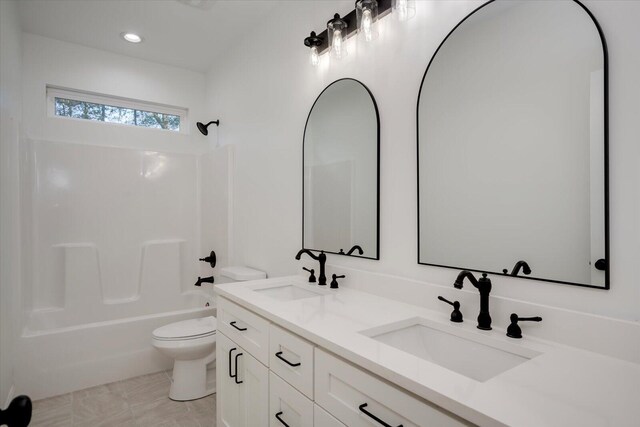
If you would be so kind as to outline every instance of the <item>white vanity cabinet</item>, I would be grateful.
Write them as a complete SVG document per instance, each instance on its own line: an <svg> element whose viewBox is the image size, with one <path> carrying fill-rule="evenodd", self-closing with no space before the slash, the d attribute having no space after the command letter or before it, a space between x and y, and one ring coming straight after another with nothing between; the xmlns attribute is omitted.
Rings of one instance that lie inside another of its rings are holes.
<svg viewBox="0 0 640 427"><path fill-rule="evenodd" d="M227 427L266 427L268 423L269 369L261 363L248 352L223 334L218 332L216 340L216 352L217 364L216 368L217 406L217 425Z"/></svg>
<svg viewBox="0 0 640 427"><path fill-rule="evenodd" d="M359 427L383 426L426 427L455 427L471 425L436 406L413 396L329 353L287 330L224 298L218 298L217 375L217 420L219 426L232 427Z"/></svg>

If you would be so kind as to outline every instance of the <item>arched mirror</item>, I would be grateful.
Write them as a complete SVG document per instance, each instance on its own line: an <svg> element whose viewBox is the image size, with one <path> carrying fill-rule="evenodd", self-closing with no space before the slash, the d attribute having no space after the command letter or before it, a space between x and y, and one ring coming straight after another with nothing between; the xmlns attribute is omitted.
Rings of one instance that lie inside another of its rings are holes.
<svg viewBox="0 0 640 427"><path fill-rule="evenodd" d="M418 263L493 273L598 288L609 289L607 101L607 55L604 37L593 15L579 1L543 1L495 0L485 4L466 17L444 40L430 61L422 83L418 104L418 187L419 225Z"/></svg>
<svg viewBox="0 0 640 427"><path fill-rule="evenodd" d="M366 86L354 79L341 79L330 84L318 97L312 107L306 122L303 145L303 248L307 249L374 259L379 259L379 118L375 99Z"/></svg>

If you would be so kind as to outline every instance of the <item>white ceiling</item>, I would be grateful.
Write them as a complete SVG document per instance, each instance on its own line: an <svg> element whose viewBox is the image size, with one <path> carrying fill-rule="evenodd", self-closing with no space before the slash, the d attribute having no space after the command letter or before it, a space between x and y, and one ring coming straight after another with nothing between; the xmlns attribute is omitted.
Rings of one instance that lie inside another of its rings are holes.
<svg viewBox="0 0 640 427"><path fill-rule="evenodd" d="M273 1L245 0L26 0L19 0L22 31L161 63L204 72L212 67L217 57L244 36L252 31L279 2ZM134 32L145 38L143 43L131 44L120 38L121 32Z"/></svg>

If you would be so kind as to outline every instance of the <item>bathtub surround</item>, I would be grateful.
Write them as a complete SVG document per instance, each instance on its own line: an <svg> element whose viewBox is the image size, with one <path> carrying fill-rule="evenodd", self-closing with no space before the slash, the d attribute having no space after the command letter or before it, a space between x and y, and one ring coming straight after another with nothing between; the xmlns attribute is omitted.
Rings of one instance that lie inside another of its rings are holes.
<svg viewBox="0 0 640 427"><path fill-rule="evenodd" d="M14 287L21 297L14 320L16 333L15 351L22 356L14 364L16 389L38 399L170 368L172 361L158 353L151 345L150 331L167 323L215 313L211 289L194 288L195 278L216 272L197 260L214 249L222 266L228 262L229 176L232 170L233 147L217 148L217 132L203 137L194 124L203 114L205 78L203 74L24 33L22 93L25 135L21 138L21 195L20 214L25 224L22 239L26 259L38 261L25 263L22 284ZM183 131L175 132L61 118L49 116L44 102L48 85L183 107L188 110Z"/></svg>
<svg viewBox="0 0 640 427"><path fill-rule="evenodd" d="M208 74L210 115L223 115L228 125L220 128L221 143L235 144L236 154L234 245L236 261L266 270L271 277L295 272L301 267L287 254L295 254L299 247L301 197L300 162L305 118L318 93L331 82L344 77L357 78L373 91L380 110L381 124L380 262L328 255L330 264L404 277L417 281L449 286L458 272L453 270L417 265L416 214L416 102L421 79L434 51L453 26L483 2L479 1L416 1L416 17L399 25L388 19L380 19L380 33L374 49L347 39L349 55L337 63L324 54L316 68L308 65L308 49L301 42L311 28L320 28L333 12L352 9L354 2L288 2L281 17L291 23L272 34L271 43L280 49L266 49L248 39L228 52ZM640 321L640 288L636 271L637 260L640 256L639 200L640 171L636 160L640 155L637 126L640 64L637 53L628 41L640 38L640 30L633 19L640 13L640 3L623 1L599 1L585 0L585 4L597 18L607 39L610 57L610 151L611 291L576 289L556 284L507 277L495 282L492 295L635 322ZM266 22L256 32L265 33L270 24Z"/></svg>
<svg viewBox="0 0 640 427"><path fill-rule="evenodd" d="M22 113L21 83L22 79L22 35L19 25L17 1L0 1L0 233L1 237L0 242L0 407L5 408L15 395L13 362L16 354L14 347L19 320L21 268L21 245L20 236L21 224L19 207L20 203L19 180L19 148Z"/></svg>

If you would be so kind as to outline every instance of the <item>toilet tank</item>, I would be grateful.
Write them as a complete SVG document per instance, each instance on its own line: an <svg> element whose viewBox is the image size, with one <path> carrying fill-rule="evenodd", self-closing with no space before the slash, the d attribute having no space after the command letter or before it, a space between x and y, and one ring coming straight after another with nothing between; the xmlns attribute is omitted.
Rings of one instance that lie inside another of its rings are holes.
<svg viewBox="0 0 640 427"><path fill-rule="evenodd" d="M216 278L216 284L239 282L264 279L266 278L266 272L243 266L228 266L220 269L219 273Z"/></svg>

